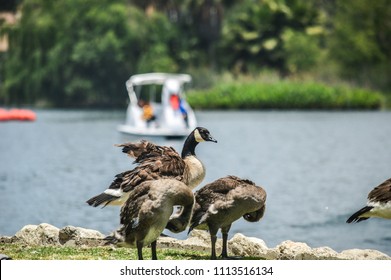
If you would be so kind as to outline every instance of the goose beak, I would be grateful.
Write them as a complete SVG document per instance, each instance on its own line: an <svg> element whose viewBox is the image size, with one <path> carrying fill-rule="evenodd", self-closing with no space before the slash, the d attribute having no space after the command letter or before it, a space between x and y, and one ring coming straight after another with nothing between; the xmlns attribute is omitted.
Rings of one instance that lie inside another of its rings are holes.
<svg viewBox="0 0 391 280"><path fill-rule="evenodd" d="M216 143L217 143L217 140L213 138L213 137L209 135L208 139L205 141L210 141Z"/></svg>

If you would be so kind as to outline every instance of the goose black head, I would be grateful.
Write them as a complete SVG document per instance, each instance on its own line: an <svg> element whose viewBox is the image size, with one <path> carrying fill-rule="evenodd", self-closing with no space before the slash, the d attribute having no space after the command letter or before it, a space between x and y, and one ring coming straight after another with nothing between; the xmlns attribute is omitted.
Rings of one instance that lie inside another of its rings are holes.
<svg viewBox="0 0 391 280"><path fill-rule="evenodd" d="M192 133L194 136L195 141L199 143L205 141L210 141L216 143L217 143L217 139L216 141L211 135L208 129L202 127L198 127L194 129Z"/></svg>
<svg viewBox="0 0 391 280"><path fill-rule="evenodd" d="M198 144L198 143L207 141L217 143L217 140L212 137L208 129L207 129L203 127L196 127L189 135L185 141L182 152L182 158L183 158L189 155L195 155L195 148Z"/></svg>
<svg viewBox="0 0 391 280"><path fill-rule="evenodd" d="M243 216L244 219L249 222L256 222L260 220L263 216L265 211L265 206L264 206L259 209L253 212L247 213L244 215Z"/></svg>

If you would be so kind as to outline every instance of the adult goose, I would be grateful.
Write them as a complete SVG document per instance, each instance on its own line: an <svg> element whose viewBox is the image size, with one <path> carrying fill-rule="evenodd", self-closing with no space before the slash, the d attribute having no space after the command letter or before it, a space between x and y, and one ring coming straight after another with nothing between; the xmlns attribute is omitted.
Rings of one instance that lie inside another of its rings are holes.
<svg viewBox="0 0 391 280"><path fill-rule="evenodd" d="M176 228L178 232L185 230L190 220L194 203L194 196L191 190L183 183L174 179L159 179L161 180L146 181L130 191L128 198L121 209L120 219L121 227L104 239L109 243L125 246L137 247L138 257L139 261L143 259L142 247L151 245L152 255L152 259L157 260L156 247L156 240L162 232L167 224L173 211L173 206L177 205L181 206L181 211L174 219L181 220L182 228Z"/></svg>
<svg viewBox="0 0 391 280"><path fill-rule="evenodd" d="M241 217L250 222L255 222L260 220L263 216L265 211L266 193L264 189L251 181L234 176L227 176L204 186L195 193L195 204L189 232L195 228L208 229L211 237L211 259L216 259L216 255L215 246L217 238L216 233L221 229L223 239L222 258L228 258L227 247L228 233L233 222L237 220Z"/></svg>
<svg viewBox="0 0 391 280"><path fill-rule="evenodd" d="M391 219L391 178L382 183L378 186L373 189L368 195L367 200L368 198L367 205L353 214L353 215L348 218L347 223L358 222L369 219L369 218L374 217L389 219Z"/></svg>
<svg viewBox="0 0 391 280"><path fill-rule="evenodd" d="M181 155L176 152L172 147L159 146L144 140L138 143L125 143L116 146L122 147L122 151L131 157L135 159L134 163L138 164L134 169L117 174L109 187L102 193L87 200L88 204L95 207L102 205L121 205L126 201L129 191L141 183L150 180L155 180L165 178L174 178L182 182L192 189L199 185L205 176L205 169L203 163L195 156L195 149L198 144L205 141L217 142L206 128L200 127L196 127L189 135L184 143Z"/></svg>

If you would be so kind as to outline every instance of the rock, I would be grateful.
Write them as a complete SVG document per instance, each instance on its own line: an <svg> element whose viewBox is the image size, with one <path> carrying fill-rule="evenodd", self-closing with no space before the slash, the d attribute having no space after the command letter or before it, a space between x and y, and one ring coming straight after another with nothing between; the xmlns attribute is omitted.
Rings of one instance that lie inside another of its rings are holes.
<svg viewBox="0 0 391 280"><path fill-rule="evenodd" d="M14 235L18 240L28 245L59 245L59 229L56 227L46 223L43 223L39 225L28 225L24 227Z"/></svg>
<svg viewBox="0 0 391 280"><path fill-rule="evenodd" d="M192 238L197 239L206 243L210 244L210 235L207 231L203 230L201 230L193 229L190 234L189 237Z"/></svg>
<svg viewBox="0 0 391 280"><path fill-rule="evenodd" d="M265 259L276 259L277 255L278 255L277 251L272 249L268 249L266 243L261 239L253 237L247 237L240 233L238 233L233 236L233 238L228 241L228 249L231 254L238 256L243 256L243 257L247 256L259 257Z"/></svg>
<svg viewBox="0 0 391 280"><path fill-rule="evenodd" d="M15 236L9 237L11 236L1 236L0 239L0 244L9 244L18 242L18 238Z"/></svg>
<svg viewBox="0 0 391 280"><path fill-rule="evenodd" d="M287 260L300 260L309 259L309 258L311 254L311 249L306 243L298 242L294 242L289 240L283 242L279 245L276 248L276 249L278 253L278 259Z"/></svg>
<svg viewBox="0 0 391 280"><path fill-rule="evenodd" d="M159 237L157 244L159 248L168 248L183 249L187 249L205 252L210 252L211 245L210 241L210 237L208 232L201 230L193 230L188 238L184 240L180 240L170 237ZM221 251L221 240L218 240L216 244L216 249Z"/></svg>
<svg viewBox="0 0 391 280"><path fill-rule="evenodd" d="M352 260L391 260L391 257L379 251L370 249L348 249L350 250L345 250L340 253L338 257L341 259Z"/></svg>
<svg viewBox="0 0 391 280"><path fill-rule="evenodd" d="M22 242L28 245L57 245L76 246L80 245L95 246L101 245L104 235L99 232L95 230L80 228L81 227L68 226L61 229L61 230L54 226L44 223L39 225L28 225L24 227L19 231L15 234L15 238L20 242Z"/></svg>
<svg viewBox="0 0 391 280"><path fill-rule="evenodd" d="M59 240L60 244L67 246L75 246L82 245L93 246L102 245L102 240L105 236L100 232L95 230L78 227L70 226L66 226L59 231Z"/></svg>
<svg viewBox="0 0 391 280"><path fill-rule="evenodd" d="M342 251L340 254L328 247L311 248L306 243L289 241L285 241L274 248L268 248L266 244L263 240L252 237L247 237L239 233L233 236L228 242L229 255L248 256L266 259L297 260L325 260L332 259L355 260L391 260L391 257L379 251L368 249L353 249ZM1 244L20 242L27 245L44 246L51 245L62 246L86 246L90 247L104 245L102 240L105 236L98 231L79 227L67 226L60 230L56 227L49 224L44 223L39 225L28 225L24 227L12 237L2 236L0 239ZM188 250L196 250L210 253L211 244L209 232L202 230L193 230L188 238L184 240L180 240L170 237L158 237L158 248L168 248ZM221 253L222 241L220 237L216 244L216 250L218 255Z"/></svg>
<svg viewBox="0 0 391 280"><path fill-rule="evenodd" d="M338 253L330 248L328 247L310 248L306 243L298 242L294 242L289 240L283 242L275 248L277 249L278 255L277 259L288 260L327 260L338 259Z"/></svg>
<svg viewBox="0 0 391 280"><path fill-rule="evenodd" d="M314 257L313 259L320 260L334 260L338 258L338 253L332 249L328 247L318 247L320 248L316 248L312 249L312 253Z"/></svg>

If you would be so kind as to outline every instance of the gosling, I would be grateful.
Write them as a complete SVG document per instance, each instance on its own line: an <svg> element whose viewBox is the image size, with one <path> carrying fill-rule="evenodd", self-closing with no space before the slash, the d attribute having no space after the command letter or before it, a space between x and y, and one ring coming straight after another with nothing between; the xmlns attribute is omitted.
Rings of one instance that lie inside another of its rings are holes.
<svg viewBox="0 0 391 280"><path fill-rule="evenodd" d="M204 229L208 229L211 237L211 259L216 259L216 251L215 246L217 239L217 231L221 229L223 239L222 258L228 259L227 247L228 233L233 222L237 220L241 217L250 222L258 222L263 216L265 211L266 193L263 188L255 185L252 181L233 176L227 176L204 186L195 193L195 204L193 212L193 216L190 225L189 233L195 228Z"/></svg>
<svg viewBox="0 0 391 280"><path fill-rule="evenodd" d="M152 257L153 261L157 259L156 246L157 239L165 228L170 219L174 220L175 228L176 232L184 231L188 225L191 218L194 202L194 196L191 190L183 183L179 181L171 179L162 179L153 181L146 181L130 191L127 200L121 209L120 218L121 227L110 235L104 239L109 243L124 246L137 247L138 259L143 261L143 254L142 249L144 246L151 245ZM177 205L181 207L181 212L172 217L173 207Z"/></svg>

